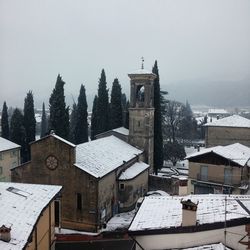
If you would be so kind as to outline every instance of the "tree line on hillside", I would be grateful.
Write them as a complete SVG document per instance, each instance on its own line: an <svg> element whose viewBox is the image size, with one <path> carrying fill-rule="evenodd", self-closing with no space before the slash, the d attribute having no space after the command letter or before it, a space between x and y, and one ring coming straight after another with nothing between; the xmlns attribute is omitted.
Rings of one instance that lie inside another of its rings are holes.
<svg viewBox="0 0 250 250"><path fill-rule="evenodd" d="M98 90L93 101L90 129L88 122L88 107L86 99L86 90L84 85L81 85L77 102L74 102L72 108L66 105L64 93L64 87L65 83L60 75L57 76L56 83L49 99L49 115L47 116L44 102L42 107L41 128L41 138L47 135L52 130L59 136L76 144L87 142L91 137L91 140L95 140L98 134L123 126L129 128L129 102L122 90L119 80L116 77L113 82L109 102L109 90L107 87L106 75L103 68L98 85ZM154 124L154 169L155 173L162 168L164 160L181 159L184 157L184 149L179 138L190 138L195 136L197 124L195 123L189 103L185 105L165 98L167 92L161 91L159 73L157 61L155 61L152 71L156 76L154 83L154 105L155 109ZM21 156L22 162L30 161L30 142L35 141L36 131L36 125L33 95L32 91L29 91L24 101L24 106L23 111L17 108L13 110L11 117L9 117L7 103L3 104L1 125L2 127L2 137L21 145Z"/></svg>

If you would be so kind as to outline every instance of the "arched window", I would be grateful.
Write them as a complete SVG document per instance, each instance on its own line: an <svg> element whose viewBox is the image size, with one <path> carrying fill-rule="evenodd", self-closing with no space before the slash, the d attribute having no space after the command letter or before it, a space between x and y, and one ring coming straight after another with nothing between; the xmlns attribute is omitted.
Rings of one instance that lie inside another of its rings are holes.
<svg viewBox="0 0 250 250"><path fill-rule="evenodd" d="M144 102L144 99L145 95L144 97L145 91L144 93L145 89L143 85L139 85L137 86L136 95L136 101L143 102Z"/></svg>

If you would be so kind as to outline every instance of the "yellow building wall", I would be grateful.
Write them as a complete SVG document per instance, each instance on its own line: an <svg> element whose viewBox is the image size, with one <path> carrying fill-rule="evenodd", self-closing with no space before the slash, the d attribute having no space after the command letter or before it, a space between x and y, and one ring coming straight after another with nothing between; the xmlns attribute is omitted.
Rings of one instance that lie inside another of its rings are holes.
<svg viewBox="0 0 250 250"><path fill-rule="evenodd" d="M40 217L33 231L32 236L32 241L27 245L26 250L48 250L53 249L53 247L55 236L55 231L54 224L55 226L54 213L54 200L43 212Z"/></svg>
<svg viewBox="0 0 250 250"><path fill-rule="evenodd" d="M225 169L231 169L232 171L232 178L231 185L234 186L240 186L241 182L241 178L245 179L243 178L247 177L242 174L243 173L247 173L247 172L244 168L243 171L241 167L236 167L220 165L216 165L204 163L201 163L189 162L189 173L188 188L188 192L189 194L194 192L194 187L191 182L193 181L191 180L199 180L198 176L199 176L201 172L200 173L201 166L207 166L208 168L208 182L218 183L220 184L224 184L224 173ZM240 190L239 189L235 189L232 194L240 194Z"/></svg>
<svg viewBox="0 0 250 250"><path fill-rule="evenodd" d="M11 181L11 173L10 169L19 165L20 165L20 149L15 148L10 150L0 152L0 181L9 182Z"/></svg>

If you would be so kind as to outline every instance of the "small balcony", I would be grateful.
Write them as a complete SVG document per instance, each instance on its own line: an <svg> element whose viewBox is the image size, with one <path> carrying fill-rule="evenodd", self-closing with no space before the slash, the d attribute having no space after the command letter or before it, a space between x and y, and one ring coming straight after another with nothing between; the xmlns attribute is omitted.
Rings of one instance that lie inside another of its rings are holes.
<svg viewBox="0 0 250 250"><path fill-rule="evenodd" d="M221 177L212 176L208 175L203 175L199 173L197 175L197 181L201 181L213 183L217 183L223 185L227 185L231 186L238 187L242 185L242 181L240 180L234 180L233 177L229 178Z"/></svg>

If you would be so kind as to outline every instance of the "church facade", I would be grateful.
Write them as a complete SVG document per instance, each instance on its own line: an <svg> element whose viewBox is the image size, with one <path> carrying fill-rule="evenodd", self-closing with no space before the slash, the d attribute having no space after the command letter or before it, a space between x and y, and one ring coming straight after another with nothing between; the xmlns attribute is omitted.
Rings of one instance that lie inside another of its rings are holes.
<svg viewBox="0 0 250 250"><path fill-rule="evenodd" d="M153 124L154 119L153 96L153 80L155 75L143 69L137 72L129 74L131 81L131 106L129 110L130 114L130 127L127 140L122 140L115 136L108 133L107 136L90 142L75 145L67 141L53 133L36 141L31 144L31 161L12 169L12 181L30 183L59 185L63 186L61 200L55 203L55 213L60 213L62 218L59 223L59 227L72 229L96 232L116 213L132 210L134 208L136 201L148 191L148 177L153 165L153 133L154 129Z"/></svg>

